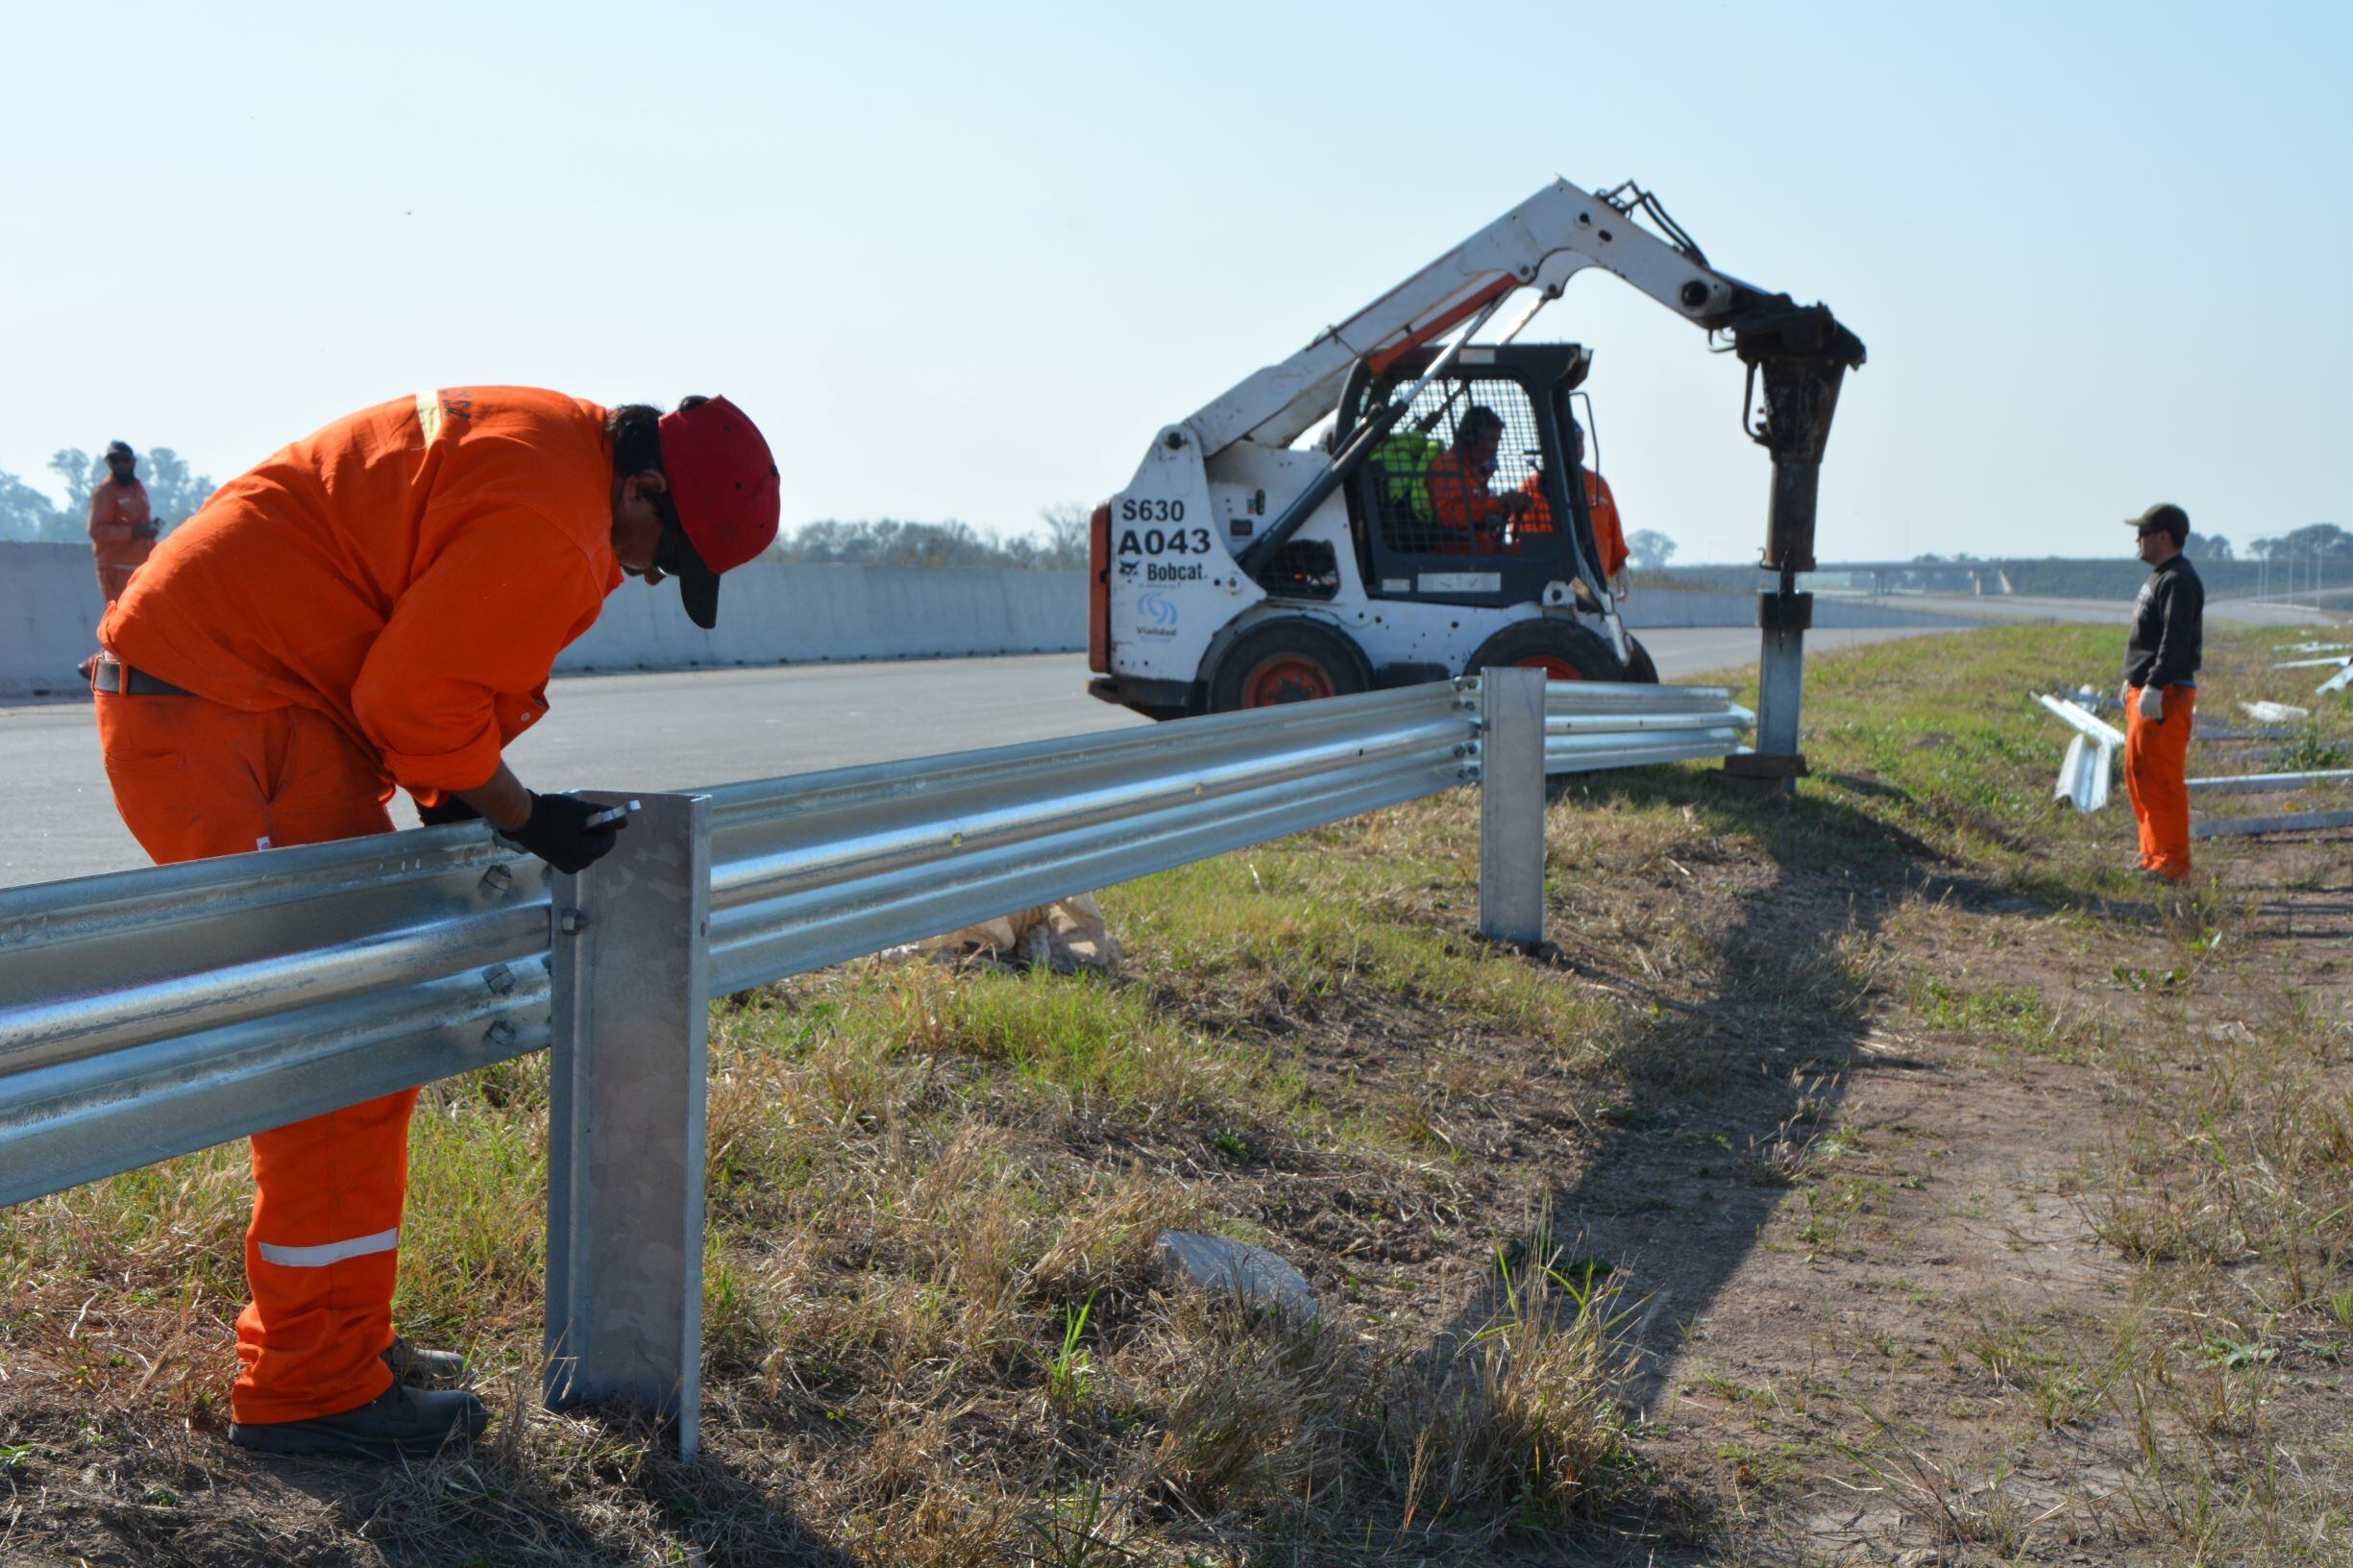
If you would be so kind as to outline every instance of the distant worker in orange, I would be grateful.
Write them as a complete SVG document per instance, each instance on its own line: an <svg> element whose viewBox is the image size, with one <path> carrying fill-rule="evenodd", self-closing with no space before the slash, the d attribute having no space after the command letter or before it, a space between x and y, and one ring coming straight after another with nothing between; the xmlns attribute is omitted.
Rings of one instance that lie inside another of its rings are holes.
<svg viewBox="0 0 2353 1568"><path fill-rule="evenodd" d="M1572 462L1581 474L1597 553L1597 570L1615 597L1624 598L1630 593L1628 567L1629 554L1621 519L1607 482L1596 472L1584 466L1584 441L1581 428L1571 421L1568 428ZM1524 538L1548 537L1554 530L1553 515L1544 494L1545 475L1539 470L1519 487L1532 501L1516 530Z"/></svg>
<svg viewBox="0 0 2353 1568"><path fill-rule="evenodd" d="M1496 472L1504 421L1491 407L1476 404L1464 411L1451 447L1429 465L1424 478L1437 529L1435 549L1442 552L1471 552L1499 542L1504 524L1528 512L1531 499L1519 490L1497 495L1488 488Z"/></svg>
<svg viewBox="0 0 2353 1568"><path fill-rule="evenodd" d="M147 494L135 472L136 454L127 443L117 440L110 443L104 457L110 475L92 490L87 502L87 530L92 544L97 580L105 602L110 607L121 597L134 572L148 558L157 536ZM88 681L96 657L91 655L77 666L82 680Z"/></svg>
<svg viewBox="0 0 2353 1568"><path fill-rule="evenodd" d="M2195 674L2202 663L2203 582L2183 551L2191 528L2186 512L2177 505L2160 502L2128 523L2136 528L2139 557L2152 569L2138 597L2123 665L2122 697L2126 715L2125 783L2139 829L2140 862L2144 873L2178 883L2190 875L2190 815L2186 767L2196 692Z"/></svg>
<svg viewBox="0 0 2353 1568"><path fill-rule="evenodd" d="M150 557L157 535L146 490L136 476L136 454L126 442L110 442L105 459L110 475L93 489L88 499L87 527L92 544L99 585L106 602L111 606L126 590L133 573Z"/></svg>
<svg viewBox="0 0 2353 1568"><path fill-rule="evenodd" d="M669 415L644 404L610 408L541 389L483 386L425 392L351 414L290 445L224 487L163 543L102 623L94 683L104 761L123 821L159 864L385 832L394 786L411 791L428 824L478 818L561 871L578 871L614 847L616 826L588 824L598 808L569 796L531 793L502 761L502 748L546 712L545 687L557 652L587 629L625 576L677 577L686 613L702 627L715 625L720 574L755 558L776 536L778 472L758 429L725 399L689 399ZM411 1089L254 1136L257 1198L245 1256L252 1299L237 1318L232 1441L280 1454L346 1453L390 1459L479 1433L488 1414L469 1391L411 1386L463 1377L463 1360L396 1338L389 1318L405 1181Z"/></svg>

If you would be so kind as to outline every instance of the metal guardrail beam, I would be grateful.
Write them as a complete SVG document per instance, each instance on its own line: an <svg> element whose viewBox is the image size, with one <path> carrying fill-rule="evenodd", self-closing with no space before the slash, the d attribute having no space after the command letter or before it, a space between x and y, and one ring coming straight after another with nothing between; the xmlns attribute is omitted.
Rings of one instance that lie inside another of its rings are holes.
<svg viewBox="0 0 2353 1568"><path fill-rule="evenodd" d="M714 791L712 993L731 992L988 919L1433 793L1476 778L1475 689L1437 684L1261 712L1191 720L1079 742L1056 742L736 786Z"/></svg>
<svg viewBox="0 0 2353 1568"><path fill-rule="evenodd" d="M492 840L485 828L463 824L0 891L0 1207L546 1046L549 1037L547 874L538 862Z"/></svg>
<svg viewBox="0 0 2353 1568"><path fill-rule="evenodd" d="M2320 786L2353 784L2353 769L2237 775L2225 775L2187 779L2187 788L2193 792L2219 794L2251 793L2280 793Z"/></svg>
<svg viewBox="0 0 2353 1568"><path fill-rule="evenodd" d="M1156 726L661 796L614 854L581 878L558 878L473 823L0 891L0 1207L542 1048L557 1047L551 1178L550 1400L622 1397L674 1416L682 1448L693 1448L699 1277L701 1036L708 998L1478 780L1490 747L1507 758L1514 783L1484 800L1482 929L1519 941L1542 937L1540 775L1737 752L1755 717L1716 689L1555 682L1514 670L1481 677Z"/></svg>
<svg viewBox="0 0 2353 1568"><path fill-rule="evenodd" d="M2329 830L2353 827L2353 811L2336 811L2282 814L2248 818L2206 820L2193 824L2191 836L2195 841L2221 837L2266 835L2279 833Z"/></svg>

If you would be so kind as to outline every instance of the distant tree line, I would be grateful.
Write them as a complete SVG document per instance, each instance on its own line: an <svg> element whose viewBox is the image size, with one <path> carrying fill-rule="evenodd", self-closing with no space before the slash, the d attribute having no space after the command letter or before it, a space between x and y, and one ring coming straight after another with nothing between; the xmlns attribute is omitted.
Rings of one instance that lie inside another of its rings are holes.
<svg viewBox="0 0 2353 1568"><path fill-rule="evenodd" d="M963 522L920 523L890 519L849 522L827 520L803 525L781 533L774 550L786 561L913 567L1007 567L1030 569L1085 568L1088 556L1088 513L1078 505L1057 505L1042 509L1040 527L1029 535L1007 537L987 536Z"/></svg>
<svg viewBox="0 0 2353 1568"><path fill-rule="evenodd" d="M2258 539L2249 542L2248 552L2249 557L2283 562L2292 560L2302 563L2317 560L2330 564L2353 558L2353 534L2332 523L2316 523L2292 530L2275 538Z"/></svg>
<svg viewBox="0 0 2353 1568"><path fill-rule="evenodd" d="M54 453L47 466L67 492L63 505L15 475L0 469L0 539L65 543L87 543L87 498L109 475L102 453L95 455L82 449L64 449ZM155 447L140 456L136 473L147 490L152 514L161 532L194 513L217 487L211 477L192 473L189 464L169 447Z"/></svg>

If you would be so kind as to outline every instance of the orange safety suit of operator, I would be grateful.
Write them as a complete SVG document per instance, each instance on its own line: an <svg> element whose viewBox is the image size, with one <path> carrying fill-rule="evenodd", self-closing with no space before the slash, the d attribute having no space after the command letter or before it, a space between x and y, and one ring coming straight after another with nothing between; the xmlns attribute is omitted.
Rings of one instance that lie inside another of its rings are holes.
<svg viewBox="0 0 2353 1568"><path fill-rule="evenodd" d="M87 510L88 533L92 543L97 578L105 600L110 606L122 596L134 571L147 560L154 548L154 540L139 535L151 521L150 503L143 485L136 478L122 484L110 476L90 492Z"/></svg>
<svg viewBox="0 0 2353 1568"><path fill-rule="evenodd" d="M383 832L395 784L429 801L489 781L505 744L545 711L544 688L556 654L591 625L623 576L611 548L611 468L601 407L550 391L483 386L425 393L355 413L284 449L228 485L163 543L98 629L114 659L186 695L98 694L97 714L106 768L124 821L159 864ZM238 1317L233 1415L242 1424L292 1421L351 1411L381 1395L392 1378L385 1362L414 1088L253 1136L257 1198L245 1254L252 1299Z"/></svg>
<svg viewBox="0 0 2353 1568"><path fill-rule="evenodd" d="M1618 509L1606 481L1593 470L1583 469L1585 496L1599 559L1599 575L1606 580L1624 568L1629 556ZM1516 530L1522 535L1550 534L1555 527L1543 490L1543 474L1532 474L1519 488L1532 498L1532 504L1519 521Z"/></svg>
<svg viewBox="0 0 2353 1568"><path fill-rule="evenodd" d="M1437 530L1432 548L1438 552L1462 553L1478 551L1500 528L1505 517L1505 503L1488 489L1488 476L1460 453L1450 449L1430 463L1424 478Z"/></svg>

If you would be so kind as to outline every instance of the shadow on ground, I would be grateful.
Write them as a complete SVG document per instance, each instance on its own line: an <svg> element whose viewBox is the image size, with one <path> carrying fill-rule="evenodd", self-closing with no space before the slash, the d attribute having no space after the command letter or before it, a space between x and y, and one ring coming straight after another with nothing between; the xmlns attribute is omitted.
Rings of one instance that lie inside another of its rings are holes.
<svg viewBox="0 0 2353 1568"><path fill-rule="evenodd" d="M1714 1311L1756 1246L1817 1138L1833 1125L1854 1072L1920 1069L1903 1054L1867 1048L1875 999L1866 959L1874 935L1908 895L2016 909L2037 907L2011 891L1961 874L1922 841L1838 799L1809 790L1794 802L1741 794L1710 774L1593 779L1591 799L1685 808L1754 842L1763 856L1718 868L1736 906L1728 921L1708 932L1705 981L1675 994L1632 975L1602 975L1618 989L1653 1000L1654 1018L1630 1030L1613 1056L1625 1094L1604 1111L1577 1178L1549 1194L1550 1237L1556 1258L1605 1263L1626 1320L1630 1404L1646 1415L1658 1409L1667 1372L1690 1329ZM1450 1348L1493 1320L1502 1306L1500 1283L1467 1304L1436 1342Z"/></svg>

